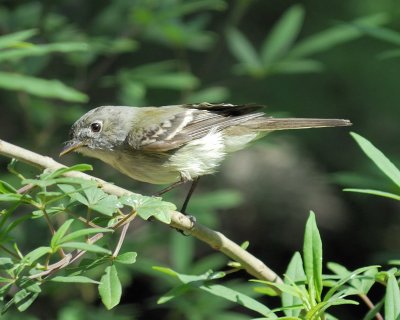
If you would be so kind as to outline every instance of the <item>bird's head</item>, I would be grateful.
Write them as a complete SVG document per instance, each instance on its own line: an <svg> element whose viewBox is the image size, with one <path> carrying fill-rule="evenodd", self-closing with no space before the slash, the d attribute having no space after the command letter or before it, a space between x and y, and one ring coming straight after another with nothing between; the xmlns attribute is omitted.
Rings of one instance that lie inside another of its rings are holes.
<svg viewBox="0 0 400 320"><path fill-rule="evenodd" d="M80 152L85 153L85 150L102 150L111 151L123 143L129 131L129 126L131 111L129 107L103 106L89 111L74 123L70 130L69 136L70 140L66 142L64 147L60 154L60 156L73 152Z"/></svg>

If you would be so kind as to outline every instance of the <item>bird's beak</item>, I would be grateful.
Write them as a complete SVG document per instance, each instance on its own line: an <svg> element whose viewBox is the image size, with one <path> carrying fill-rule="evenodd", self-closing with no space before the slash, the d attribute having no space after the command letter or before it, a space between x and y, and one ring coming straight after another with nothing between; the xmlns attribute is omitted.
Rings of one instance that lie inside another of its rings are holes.
<svg viewBox="0 0 400 320"><path fill-rule="evenodd" d="M72 152L80 148L85 146L85 143L81 141L71 141L66 145L60 153L59 155L60 157Z"/></svg>

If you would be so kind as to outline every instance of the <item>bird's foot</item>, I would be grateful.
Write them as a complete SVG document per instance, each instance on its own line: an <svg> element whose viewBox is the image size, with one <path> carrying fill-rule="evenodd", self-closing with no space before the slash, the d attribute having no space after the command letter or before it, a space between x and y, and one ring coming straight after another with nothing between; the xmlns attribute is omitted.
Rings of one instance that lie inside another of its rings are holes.
<svg viewBox="0 0 400 320"><path fill-rule="evenodd" d="M183 214L191 221L191 225L190 229L186 231L185 230L175 229L183 235L185 236L189 236L191 235L191 231L195 228L195 224L197 220L195 216L191 215Z"/></svg>

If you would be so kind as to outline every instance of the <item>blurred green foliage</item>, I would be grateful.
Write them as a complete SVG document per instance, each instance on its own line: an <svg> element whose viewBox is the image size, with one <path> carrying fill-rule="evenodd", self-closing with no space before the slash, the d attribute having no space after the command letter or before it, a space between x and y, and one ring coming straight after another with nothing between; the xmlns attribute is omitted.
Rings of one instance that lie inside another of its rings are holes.
<svg viewBox="0 0 400 320"><path fill-rule="evenodd" d="M1 95L0 138L55 157L59 152L71 124L86 111L97 105L160 105L190 102L252 102L270 105L268 113L283 113L301 117L340 117L352 119L356 131L370 138L388 154L395 165L399 163L398 138L399 99L398 91L399 6L393 1L332 1L329 5L313 0L286 3L256 0L198 0L182 1L127 0L82 2L77 0L41 1L3 1L0 5L0 83ZM334 187L322 192L318 181L330 179L347 187L370 189L380 195L398 195L398 186L376 173L374 166L359 152L344 130L328 130L297 133L306 156L279 148L282 143L301 144L296 140L280 140L272 136L268 145L259 143L260 159L279 154L271 163L287 164L289 159L301 160L292 165L294 170L316 178L297 182L305 188L292 189L299 177L285 170L272 188L264 182L246 184L244 180L233 191L232 173L223 168L221 174L205 179L190 209L204 224L221 229L238 242L249 239L254 253L282 273L298 245L307 213L315 203L299 204L312 192L317 199L336 199L340 212L331 213L331 202L323 203L317 211L326 234L325 256L353 269L365 265L385 262L390 258L398 259L399 207L393 199L381 200L337 192ZM220 270L227 262L219 255L209 255L209 249L156 225L144 224L126 240L126 246L140 254L142 264L123 265L118 272L125 293L130 293L114 311L107 312L97 308L98 294L90 285L60 288L49 285L47 293L29 309L32 315L24 314L26 319L128 319L157 317L176 319L190 315L195 319L249 319L245 311L234 314L231 303L209 298L209 294L195 291L163 306L155 306L155 301L169 287L167 279L155 281L161 275L149 266L165 264L182 273L203 274L209 269ZM36 226L13 231L13 237L30 249L45 239L48 231L38 218ZM153 193L154 188L121 177L94 160L97 176L123 184L136 192ZM245 174L247 165L260 177L266 172L279 172L279 166L255 167L252 162L236 163L231 159L229 167L240 168L234 175ZM229 287L254 296L250 286L229 280ZM31 178L39 172L16 163L16 170ZM20 180L3 169L0 179L12 183ZM167 198L177 204L181 199L178 190ZM297 205L294 215L287 206L288 202ZM83 159L75 157L64 160L71 164ZM21 317L10 312L3 318L10 319ZM1 163L5 169L9 159L2 158ZM331 220L323 216L325 211L332 215ZM393 291L393 277L389 276L391 287ZM223 191L207 195L206 191Z"/></svg>

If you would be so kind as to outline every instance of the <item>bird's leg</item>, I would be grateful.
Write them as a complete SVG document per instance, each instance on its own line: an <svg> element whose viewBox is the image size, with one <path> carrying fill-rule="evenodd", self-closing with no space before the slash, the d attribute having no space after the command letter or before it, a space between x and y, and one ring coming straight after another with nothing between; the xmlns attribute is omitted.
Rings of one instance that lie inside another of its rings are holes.
<svg viewBox="0 0 400 320"><path fill-rule="evenodd" d="M196 219L194 216L186 214L186 210L189 203L191 197L198 183L199 179L199 177L198 177L193 180L189 190L186 196L181 209L180 212L183 214L188 216L188 217L192 222L192 228L193 228L196 221ZM180 185L186 182L182 177L180 180L172 184L158 192L152 195L155 196L159 196L165 193L170 191ZM184 235L190 235L183 232L185 231L177 230Z"/></svg>
<svg viewBox="0 0 400 320"><path fill-rule="evenodd" d="M155 194L152 195L154 196L159 196L170 191L180 185L186 182L182 179L178 181L173 183L160 191L155 193Z"/></svg>
<svg viewBox="0 0 400 320"><path fill-rule="evenodd" d="M181 209L181 213L186 214L186 210L190 199L198 183L199 179L199 177L198 177L193 180L189 190L183 204Z"/></svg>

